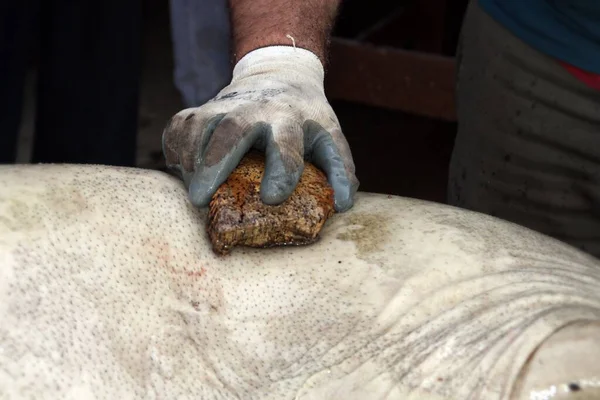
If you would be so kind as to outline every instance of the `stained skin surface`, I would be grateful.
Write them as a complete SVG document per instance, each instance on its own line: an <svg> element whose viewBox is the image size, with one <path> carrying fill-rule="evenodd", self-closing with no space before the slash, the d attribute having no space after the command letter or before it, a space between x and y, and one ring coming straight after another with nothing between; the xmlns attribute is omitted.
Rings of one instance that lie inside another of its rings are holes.
<svg viewBox="0 0 600 400"><path fill-rule="evenodd" d="M312 246L261 250L239 248L226 258L214 255L204 229L205 214L191 206L181 182L160 172L96 166L0 166L0 398L80 399L151 398L254 399L330 399L471 398L508 399L522 368L546 338L572 322L600 320L600 265L594 258L532 231L483 215L423 201L360 192L351 211L331 217L322 232L322 239ZM586 370L578 378L579 394L593 390L597 371ZM554 381L555 386L566 393L568 382Z"/></svg>

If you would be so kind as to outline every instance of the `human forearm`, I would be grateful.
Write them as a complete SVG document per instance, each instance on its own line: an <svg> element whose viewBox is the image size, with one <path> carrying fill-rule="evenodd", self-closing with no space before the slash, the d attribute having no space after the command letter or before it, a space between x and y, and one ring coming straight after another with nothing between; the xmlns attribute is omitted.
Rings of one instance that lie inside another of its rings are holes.
<svg viewBox="0 0 600 400"><path fill-rule="evenodd" d="M339 4L342 0L229 0L231 14L233 37L234 57L235 63L251 51L262 47L280 45L291 45L308 50L316 54L323 63L325 63L327 47Z"/></svg>

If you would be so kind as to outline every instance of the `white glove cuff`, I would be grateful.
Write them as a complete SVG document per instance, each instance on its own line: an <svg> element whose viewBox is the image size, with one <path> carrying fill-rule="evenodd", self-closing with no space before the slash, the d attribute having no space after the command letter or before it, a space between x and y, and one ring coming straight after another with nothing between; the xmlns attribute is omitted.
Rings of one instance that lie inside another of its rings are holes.
<svg viewBox="0 0 600 400"><path fill-rule="evenodd" d="M308 79L315 80L322 87L324 79L324 68L319 58L313 52L303 49L290 46L270 46L251 51L242 58L234 67L232 83L246 76L269 72L284 75L291 75L297 78L300 73L303 79Z"/></svg>

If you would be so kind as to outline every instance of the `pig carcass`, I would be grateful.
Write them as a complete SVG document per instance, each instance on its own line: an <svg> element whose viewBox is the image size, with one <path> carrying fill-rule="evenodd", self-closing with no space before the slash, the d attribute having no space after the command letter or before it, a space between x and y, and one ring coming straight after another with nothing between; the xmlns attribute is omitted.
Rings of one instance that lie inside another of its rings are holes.
<svg viewBox="0 0 600 400"><path fill-rule="evenodd" d="M0 166L0 399L448 399L599 398L600 376L600 266L596 259L548 237L492 217L429 202L377 194L359 193L353 210L333 216L324 227L321 240L311 246L264 249L236 248L228 257L213 254L205 230L206 211L193 208L180 181L162 172L114 167L65 165Z"/></svg>

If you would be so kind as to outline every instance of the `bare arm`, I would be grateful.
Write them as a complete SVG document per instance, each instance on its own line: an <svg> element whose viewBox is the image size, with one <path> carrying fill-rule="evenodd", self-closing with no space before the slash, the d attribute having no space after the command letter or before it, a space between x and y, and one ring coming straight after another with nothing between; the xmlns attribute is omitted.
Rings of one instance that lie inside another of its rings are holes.
<svg viewBox="0 0 600 400"><path fill-rule="evenodd" d="M243 56L251 51L262 47L278 45L286 45L291 46L295 41L295 46L314 52L325 65L326 59L326 52L332 28L341 0L229 0L233 33L234 61L239 61ZM289 36L293 37L294 41Z"/></svg>

